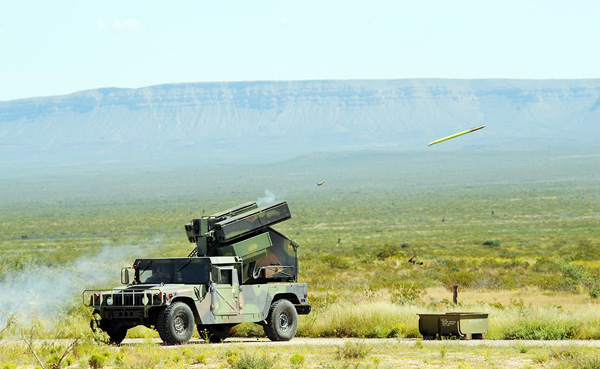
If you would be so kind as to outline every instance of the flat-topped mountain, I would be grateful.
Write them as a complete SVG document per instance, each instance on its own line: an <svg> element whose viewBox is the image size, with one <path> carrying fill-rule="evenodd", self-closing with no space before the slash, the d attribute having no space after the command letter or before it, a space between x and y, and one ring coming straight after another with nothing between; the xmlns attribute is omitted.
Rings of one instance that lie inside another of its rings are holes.
<svg viewBox="0 0 600 369"><path fill-rule="evenodd" d="M79 92L63 96L43 97L0 102L0 166L39 164L56 165L131 160L266 161L270 162L312 152L361 149L426 150L429 141L482 124L488 125L484 130L444 143L443 150L464 149L492 150L597 145L600 141L600 79L586 80L469 80L412 79L408 80L371 80L199 83L161 85L135 89L106 88Z"/></svg>

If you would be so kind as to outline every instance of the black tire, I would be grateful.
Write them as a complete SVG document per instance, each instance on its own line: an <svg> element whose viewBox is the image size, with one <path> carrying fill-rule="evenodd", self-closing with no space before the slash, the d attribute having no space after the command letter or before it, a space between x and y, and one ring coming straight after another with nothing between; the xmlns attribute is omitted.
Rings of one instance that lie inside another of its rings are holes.
<svg viewBox="0 0 600 369"><path fill-rule="evenodd" d="M298 326L298 317L297 312L294 306L290 301L283 299L273 302L269 311L264 328L265 333L270 340L275 341L289 341L295 336Z"/></svg>
<svg viewBox="0 0 600 369"><path fill-rule="evenodd" d="M98 311L99 310L94 310L90 320L90 326L91 330L95 333L99 333L99 330L101 330L101 320L102 322L101 316Z"/></svg>
<svg viewBox="0 0 600 369"><path fill-rule="evenodd" d="M160 336L164 343L170 345L185 344L191 339L194 329L194 316L190 307L186 303L178 301L173 303L169 306L163 309L158 315L156 328Z"/></svg>
<svg viewBox="0 0 600 369"><path fill-rule="evenodd" d="M202 325L198 324L197 329L201 340L205 341L209 341L211 343L219 343L226 339L230 334L232 326L227 324L207 325Z"/></svg>
<svg viewBox="0 0 600 369"><path fill-rule="evenodd" d="M120 345L126 336L127 332L127 328L121 327L116 327L114 328L110 327L112 328L107 328L106 332L110 338L109 343L117 345Z"/></svg>
<svg viewBox="0 0 600 369"><path fill-rule="evenodd" d="M127 328L120 326L112 326L109 321L102 321L101 315L100 315L98 310L95 310L92 315L90 322L90 327L92 331L96 334L101 334L102 331L106 332L109 337L108 343L113 344L119 345L123 341L126 336L127 332Z"/></svg>

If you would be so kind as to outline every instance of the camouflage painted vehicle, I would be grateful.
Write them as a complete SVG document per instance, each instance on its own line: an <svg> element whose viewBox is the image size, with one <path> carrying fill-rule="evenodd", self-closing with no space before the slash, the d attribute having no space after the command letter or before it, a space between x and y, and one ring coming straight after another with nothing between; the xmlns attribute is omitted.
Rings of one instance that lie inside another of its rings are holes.
<svg viewBox="0 0 600 369"><path fill-rule="evenodd" d="M166 344L184 344L192 338L195 324L202 339L218 342L227 338L232 327L243 322L252 322L263 326L266 334L273 341L291 340L297 331L299 314L308 314L311 309L307 299L307 283L298 283L298 244L270 227L291 217L287 203L283 201L260 209L255 202L246 203L220 213L195 219L185 227L188 239L197 246L187 257L136 259L132 267L121 269L121 282L127 285L109 290L86 290L83 295L84 303L94 309L91 324L92 331L100 329L107 333L112 343L118 344L124 339L128 329L140 325L155 329Z"/></svg>

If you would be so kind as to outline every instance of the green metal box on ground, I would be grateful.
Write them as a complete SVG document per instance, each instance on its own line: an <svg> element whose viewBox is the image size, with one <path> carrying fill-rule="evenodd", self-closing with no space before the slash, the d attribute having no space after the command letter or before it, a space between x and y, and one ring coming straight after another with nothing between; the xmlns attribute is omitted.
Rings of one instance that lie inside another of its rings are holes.
<svg viewBox="0 0 600 369"><path fill-rule="evenodd" d="M450 312L443 314L419 314L419 330L425 340L445 337L454 337L462 339L483 339L488 330L488 313Z"/></svg>

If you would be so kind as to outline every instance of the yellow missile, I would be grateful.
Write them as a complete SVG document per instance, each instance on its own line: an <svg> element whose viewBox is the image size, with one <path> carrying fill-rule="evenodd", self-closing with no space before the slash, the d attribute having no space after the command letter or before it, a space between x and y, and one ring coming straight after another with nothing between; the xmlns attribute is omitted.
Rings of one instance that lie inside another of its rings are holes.
<svg viewBox="0 0 600 369"><path fill-rule="evenodd" d="M430 146L444 141L455 138L462 135L476 131L484 128L485 126L486 125L481 125L470 129L442 138L431 142L427 145Z"/></svg>

